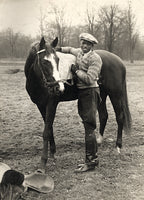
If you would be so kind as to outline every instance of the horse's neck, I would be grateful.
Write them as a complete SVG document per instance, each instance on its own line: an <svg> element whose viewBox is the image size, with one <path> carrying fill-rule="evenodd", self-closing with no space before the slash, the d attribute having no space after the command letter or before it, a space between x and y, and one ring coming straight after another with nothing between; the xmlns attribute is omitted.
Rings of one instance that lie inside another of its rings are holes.
<svg viewBox="0 0 144 200"><path fill-rule="evenodd" d="M26 77L27 77L33 63L34 63L36 56L33 52L30 52L30 53L27 58L24 69Z"/></svg>

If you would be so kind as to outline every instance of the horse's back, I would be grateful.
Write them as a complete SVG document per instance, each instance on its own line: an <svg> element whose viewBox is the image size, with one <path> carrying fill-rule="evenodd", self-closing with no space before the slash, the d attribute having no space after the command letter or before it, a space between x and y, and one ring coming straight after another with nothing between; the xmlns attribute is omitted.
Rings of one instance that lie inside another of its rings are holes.
<svg viewBox="0 0 144 200"><path fill-rule="evenodd" d="M102 67L101 72L100 74L103 87L108 91L115 91L120 92L118 91L122 90L122 87L125 80L126 73L126 69L121 59L116 55L107 51L103 50L96 50L96 53L101 57L103 65L102 63Z"/></svg>
<svg viewBox="0 0 144 200"><path fill-rule="evenodd" d="M59 58L59 72L61 79L72 79L71 66L73 63L74 65L76 61L76 57L74 55L70 54L66 54L59 52L57 52L57 54Z"/></svg>

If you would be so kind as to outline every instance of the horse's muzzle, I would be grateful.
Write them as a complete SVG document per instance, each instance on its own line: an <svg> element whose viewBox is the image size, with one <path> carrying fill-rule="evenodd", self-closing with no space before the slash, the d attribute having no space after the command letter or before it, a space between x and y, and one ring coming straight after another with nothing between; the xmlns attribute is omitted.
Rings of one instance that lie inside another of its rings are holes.
<svg viewBox="0 0 144 200"><path fill-rule="evenodd" d="M54 85L55 86L48 87L48 91L49 95L54 96L56 95L57 96L61 95L64 91L62 86L61 85L62 88L60 88L59 82L58 84Z"/></svg>

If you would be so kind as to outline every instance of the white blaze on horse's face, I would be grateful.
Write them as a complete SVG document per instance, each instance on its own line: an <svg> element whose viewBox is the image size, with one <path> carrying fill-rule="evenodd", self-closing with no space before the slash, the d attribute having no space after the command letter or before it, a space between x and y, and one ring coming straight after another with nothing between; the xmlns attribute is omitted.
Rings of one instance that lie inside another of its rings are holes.
<svg viewBox="0 0 144 200"><path fill-rule="evenodd" d="M60 76L59 72L57 68L57 65L54 54L53 53L48 56L45 56L44 59L48 60L50 63L51 61L51 63L53 67L53 76L56 81L59 81L60 80ZM65 88L64 89L64 85L63 82L62 82L57 83L59 84L59 89L62 93L63 92Z"/></svg>

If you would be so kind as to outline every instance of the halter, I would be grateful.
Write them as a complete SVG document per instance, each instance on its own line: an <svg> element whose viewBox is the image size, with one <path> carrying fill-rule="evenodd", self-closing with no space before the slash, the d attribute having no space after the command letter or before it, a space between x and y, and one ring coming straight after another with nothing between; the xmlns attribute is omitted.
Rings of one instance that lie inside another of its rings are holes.
<svg viewBox="0 0 144 200"><path fill-rule="evenodd" d="M38 63L40 70L41 71L44 83L44 87L48 88L49 87L55 86L56 85L60 82L65 83L70 86L71 86L73 85L68 82L67 81L66 79L62 79L57 81L49 82L47 80L44 73L43 72L41 65L40 67L39 54L46 51L46 49L43 49L36 52L38 53L36 53L38 56Z"/></svg>
<svg viewBox="0 0 144 200"><path fill-rule="evenodd" d="M45 52L47 50L43 49L39 51L36 53L39 54L42 52Z"/></svg>

